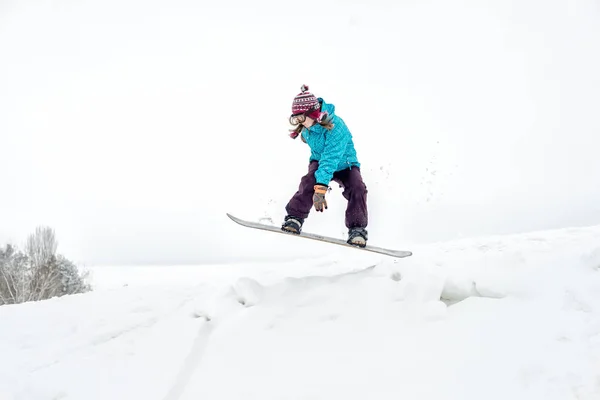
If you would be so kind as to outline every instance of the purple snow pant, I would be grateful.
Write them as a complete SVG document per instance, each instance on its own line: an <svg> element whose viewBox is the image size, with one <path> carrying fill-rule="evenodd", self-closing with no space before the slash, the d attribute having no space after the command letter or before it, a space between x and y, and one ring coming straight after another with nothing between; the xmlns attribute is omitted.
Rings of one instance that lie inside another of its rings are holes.
<svg viewBox="0 0 600 400"><path fill-rule="evenodd" d="M334 173L332 180L341 185L344 189L342 193L344 197L348 201L345 216L345 223L347 228L361 227L366 228L368 221L368 216L366 200L368 191L362 179L359 167L353 167ZM311 161L309 165L308 173L301 178L298 190L290 200L286 207L286 212L290 215L305 219L309 214L313 205L312 199L316 182L314 174L318 167L318 161Z"/></svg>

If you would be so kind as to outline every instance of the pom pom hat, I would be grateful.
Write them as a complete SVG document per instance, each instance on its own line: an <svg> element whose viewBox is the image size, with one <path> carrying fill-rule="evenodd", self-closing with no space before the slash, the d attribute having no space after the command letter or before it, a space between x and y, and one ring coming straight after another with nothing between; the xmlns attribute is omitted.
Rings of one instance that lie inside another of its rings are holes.
<svg viewBox="0 0 600 400"><path fill-rule="evenodd" d="M319 120L321 115L320 110L320 104L316 96L308 91L309 88L308 85L301 85L301 93L295 96L292 105L292 116L300 115L303 114L315 120Z"/></svg>

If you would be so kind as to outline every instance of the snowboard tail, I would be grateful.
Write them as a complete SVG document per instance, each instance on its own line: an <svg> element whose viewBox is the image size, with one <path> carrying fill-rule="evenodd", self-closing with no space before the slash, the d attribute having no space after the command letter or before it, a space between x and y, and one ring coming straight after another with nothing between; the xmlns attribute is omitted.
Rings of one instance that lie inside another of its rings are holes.
<svg viewBox="0 0 600 400"><path fill-rule="evenodd" d="M364 247L360 247L348 244L346 241L338 238L329 237L312 233L303 232L299 233L285 232L280 227L249 221L243 220L227 213L227 216L232 220L240 225L251 228L292 236L319 241L343 246L390 256L398 258L404 258L412 255L411 251L389 249L368 245L368 244Z"/></svg>

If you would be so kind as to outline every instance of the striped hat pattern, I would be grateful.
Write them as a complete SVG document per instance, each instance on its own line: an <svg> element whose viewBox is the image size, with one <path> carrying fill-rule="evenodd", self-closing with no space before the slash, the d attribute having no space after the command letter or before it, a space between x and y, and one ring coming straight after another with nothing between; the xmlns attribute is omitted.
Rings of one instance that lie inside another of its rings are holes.
<svg viewBox="0 0 600 400"><path fill-rule="evenodd" d="M305 113L312 110L317 110L319 107L319 103L317 97L308 91L309 88L308 85L301 85L301 92L294 98L292 106L292 115L296 115Z"/></svg>

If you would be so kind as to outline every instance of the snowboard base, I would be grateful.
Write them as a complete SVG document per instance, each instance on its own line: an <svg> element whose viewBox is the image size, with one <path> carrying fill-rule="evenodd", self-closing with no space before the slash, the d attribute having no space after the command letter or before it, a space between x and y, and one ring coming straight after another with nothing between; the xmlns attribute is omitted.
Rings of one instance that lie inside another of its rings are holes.
<svg viewBox="0 0 600 400"><path fill-rule="evenodd" d="M329 243L335 244L359 250L363 250L386 255L398 258L404 258L412 255L412 251L408 251L389 249L368 245L364 247L360 247L348 244L347 242L341 239L329 237L312 233L302 232L298 234L282 231L280 227L250 221L246 221L236 217L228 213L225 214L235 222L243 226L256 229L287 235Z"/></svg>

